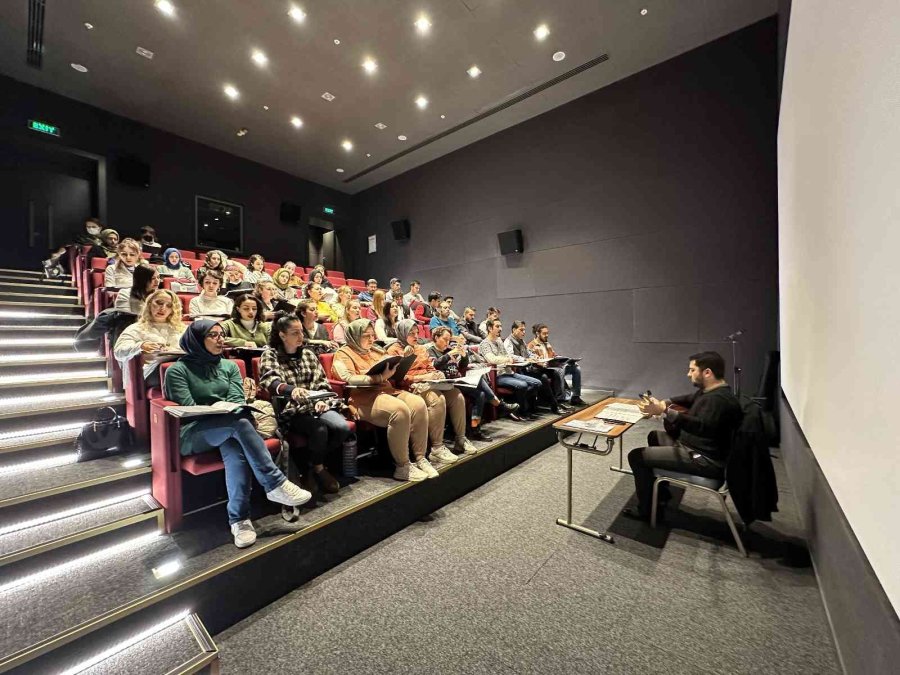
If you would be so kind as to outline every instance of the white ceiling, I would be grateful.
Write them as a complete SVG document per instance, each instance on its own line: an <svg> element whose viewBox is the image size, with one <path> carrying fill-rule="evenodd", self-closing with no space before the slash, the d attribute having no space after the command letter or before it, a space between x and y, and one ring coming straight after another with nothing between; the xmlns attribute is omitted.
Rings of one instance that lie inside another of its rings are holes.
<svg viewBox="0 0 900 675"><path fill-rule="evenodd" d="M169 19L156 9L153 0L46 0L43 69L26 66L27 0L0 1L0 73L228 152L349 193L356 192L646 68L776 13L778 0L296 0L174 0L176 15ZM358 173L604 53L609 60L349 182ZM421 13L433 23L429 34L420 36L413 24ZM270 63L261 69L249 58L253 48L265 51ZM308 14L303 24L296 24L286 13L292 3ZM367 75L360 64L370 55L380 66L374 75ZM537 41L532 32L542 22L551 30L545 41ZM222 91L227 82L241 91L233 102ZM155 52L152 61L135 54L138 45ZM413 102L422 93L431 101L422 111ZM465 71L476 63L483 74L472 80ZM299 131L288 123L295 114L305 123ZM75 61L90 70L82 75L69 67ZM567 56L557 63L550 56L561 49ZM337 97L330 104L320 97L326 90ZM345 138L355 145L350 153L340 146ZM235 136L241 126L250 129L246 137ZM374 127L376 121L388 125L382 132Z"/></svg>

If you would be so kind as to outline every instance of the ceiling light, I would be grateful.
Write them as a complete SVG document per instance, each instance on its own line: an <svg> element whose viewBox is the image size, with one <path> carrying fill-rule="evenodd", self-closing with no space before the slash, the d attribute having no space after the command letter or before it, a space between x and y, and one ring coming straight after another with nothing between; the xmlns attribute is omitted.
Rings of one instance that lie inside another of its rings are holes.
<svg viewBox="0 0 900 675"><path fill-rule="evenodd" d="M337 167L336 172L340 173L344 173L344 169L342 168L338 168Z"/></svg>
<svg viewBox="0 0 900 675"><path fill-rule="evenodd" d="M428 33L432 25L427 16L421 14L414 24L418 32L422 34Z"/></svg>
<svg viewBox="0 0 900 675"><path fill-rule="evenodd" d="M156 0L155 5L158 10L167 16L172 17L175 13L175 8L173 4L168 0Z"/></svg>
<svg viewBox="0 0 900 675"><path fill-rule="evenodd" d="M362 66L366 72L370 74L374 73L377 69L377 63L373 59L367 58L362 64Z"/></svg>
<svg viewBox="0 0 900 675"><path fill-rule="evenodd" d="M374 125L377 129L382 130L386 129L387 127L388 126L381 122L379 122Z"/></svg>
<svg viewBox="0 0 900 675"><path fill-rule="evenodd" d="M267 105L263 105L262 107L264 111L268 111L269 110L269 106Z"/></svg>
<svg viewBox="0 0 900 675"><path fill-rule="evenodd" d="M421 95L415 99L416 105L421 109L425 109L428 105L428 99Z"/></svg>
<svg viewBox="0 0 900 675"><path fill-rule="evenodd" d="M292 117L290 121L292 125L296 128L300 128L303 126L303 122L301 118L295 116L293 117Z"/></svg>
<svg viewBox="0 0 900 675"><path fill-rule="evenodd" d="M405 141L407 140L407 136L405 135L398 135L397 139L401 141Z"/></svg>
<svg viewBox="0 0 900 675"><path fill-rule="evenodd" d="M262 51L258 50L254 50L251 56L252 60L259 66L262 67L266 66L268 62L268 58Z"/></svg>
<svg viewBox="0 0 900 675"><path fill-rule="evenodd" d="M341 43L342 42L338 39L336 37L333 41L334 45L339 46Z"/></svg>
<svg viewBox="0 0 900 675"><path fill-rule="evenodd" d="M237 136L240 137L247 135L248 131L248 129L244 127L245 128L240 128L236 133Z"/></svg>
<svg viewBox="0 0 900 675"><path fill-rule="evenodd" d="M371 153L366 153L366 157L369 158L371 157Z"/></svg>
<svg viewBox="0 0 900 675"><path fill-rule="evenodd" d="M225 85L223 90L226 95L233 100L238 98L239 94L238 90L234 86L230 85Z"/></svg>
<svg viewBox="0 0 900 675"><path fill-rule="evenodd" d="M94 25L88 22L86 22L85 21L84 26L87 30L93 30L94 26Z"/></svg>
<svg viewBox="0 0 900 675"><path fill-rule="evenodd" d="M334 95L326 91L320 97L329 102L333 101L335 99Z"/></svg>
<svg viewBox="0 0 900 675"><path fill-rule="evenodd" d="M79 72L84 73L88 72L88 68L80 64L76 63L70 63L71 67L75 70Z"/></svg>
<svg viewBox="0 0 900 675"><path fill-rule="evenodd" d="M304 22L306 17L306 13L298 7L292 6L288 13L288 14L295 22L300 23Z"/></svg>
<svg viewBox="0 0 900 675"><path fill-rule="evenodd" d="M646 16L648 12L649 11L645 8L643 8L640 13L641 13L642 16Z"/></svg>
<svg viewBox="0 0 900 675"><path fill-rule="evenodd" d="M477 65L473 65L466 71L472 79L476 78L480 75L482 71L478 67Z"/></svg>
<svg viewBox="0 0 900 675"><path fill-rule="evenodd" d="M152 60L154 56L154 52L139 46L136 49L136 53L141 56L148 59Z"/></svg>
<svg viewBox="0 0 900 675"><path fill-rule="evenodd" d="M441 119L445 119L446 116L443 114L441 114L440 117Z"/></svg>
<svg viewBox="0 0 900 675"><path fill-rule="evenodd" d="M353 143L349 140L343 140L341 144L343 148L345 151L349 151L353 149Z"/></svg>
<svg viewBox="0 0 900 675"><path fill-rule="evenodd" d="M550 34L550 30L546 24L540 24L534 31L534 35L539 41L543 41Z"/></svg>
<svg viewBox="0 0 900 675"><path fill-rule="evenodd" d="M554 53L552 57L553 61L558 62L564 60L566 56L565 52L561 51L558 51Z"/></svg>

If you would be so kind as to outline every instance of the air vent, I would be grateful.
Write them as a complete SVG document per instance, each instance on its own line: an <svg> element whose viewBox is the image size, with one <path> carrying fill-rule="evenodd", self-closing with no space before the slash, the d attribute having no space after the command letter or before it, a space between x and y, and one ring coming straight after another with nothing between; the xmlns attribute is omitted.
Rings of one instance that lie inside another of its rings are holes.
<svg viewBox="0 0 900 675"><path fill-rule="evenodd" d="M492 116L556 85L609 60L609 54L602 54L593 59L562 74L511 98L494 107L479 114L459 124L406 149L345 179L343 183L349 183L407 155L480 121Z"/></svg>
<svg viewBox="0 0 900 675"><path fill-rule="evenodd" d="M29 0L28 7L28 42L26 58L26 63L30 66L38 69L42 69L42 59L44 50L43 35L44 31L45 9L45 4L46 0Z"/></svg>

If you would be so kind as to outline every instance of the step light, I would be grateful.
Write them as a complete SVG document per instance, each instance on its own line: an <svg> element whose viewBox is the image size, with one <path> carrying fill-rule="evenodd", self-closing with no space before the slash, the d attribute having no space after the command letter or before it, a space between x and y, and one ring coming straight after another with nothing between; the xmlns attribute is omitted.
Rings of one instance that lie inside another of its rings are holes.
<svg viewBox="0 0 900 675"><path fill-rule="evenodd" d="M100 355L97 353L87 353L65 352L63 353L53 353L35 354L31 353L25 354L13 354L0 356L0 363L11 363L31 361L53 361L76 360L84 360L95 359Z"/></svg>
<svg viewBox="0 0 900 675"><path fill-rule="evenodd" d="M42 318L65 319L76 320L84 324L84 317L73 314L72 315L29 311L11 310L0 310L0 318Z"/></svg>
<svg viewBox="0 0 900 675"><path fill-rule="evenodd" d="M161 579L172 575L181 569L183 565L181 560L177 559L171 559L151 569L155 579Z"/></svg>
<svg viewBox="0 0 900 675"><path fill-rule="evenodd" d="M117 643L106 650L80 663L65 671L60 675L76 675L133 646L159 632L184 620L190 615L190 611L186 610L178 614L156 624L132 637Z"/></svg>
<svg viewBox="0 0 900 675"><path fill-rule="evenodd" d="M120 398L119 396L109 392L106 388L94 390L75 392L66 392L54 394L47 394L28 396L0 398L0 410L7 407L35 406L44 403L72 403L96 399L100 402L106 402Z"/></svg>
<svg viewBox="0 0 900 675"><path fill-rule="evenodd" d="M0 348L4 347L25 346L43 347L50 346L70 346L74 344L74 337L66 338L14 338L6 339L0 338Z"/></svg>
<svg viewBox="0 0 900 675"><path fill-rule="evenodd" d="M146 489L102 500L79 505L72 508L16 523L0 528L0 536L67 518L90 511L99 509L149 495L150 491Z"/></svg>
<svg viewBox="0 0 900 675"><path fill-rule="evenodd" d="M38 460L8 465L0 467L0 477L10 476L28 472L62 466L76 462L78 458L78 453L69 453L64 455Z"/></svg>
<svg viewBox="0 0 900 675"><path fill-rule="evenodd" d="M104 378L108 376L105 370L87 370L85 371L57 372L47 373L38 373L10 376L0 376L0 385L12 385L27 384L45 382L53 382L64 379L81 379Z"/></svg>
<svg viewBox="0 0 900 675"><path fill-rule="evenodd" d="M27 429L10 432L0 433L0 442L9 440L20 439L45 435L54 435L66 432L74 432L83 428L88 421L76 422L60 425L41 427L36 428L32 427Z"/></svg>
<svg viewBox="0 0 900 675"><path fill-rule="evenodd" d="M27 575L0 585L0 594L51 579L75 570L103 560L124 552L153 542L160 536L160 532L152 532L91 553L47 568L38 572Z"/></svg>

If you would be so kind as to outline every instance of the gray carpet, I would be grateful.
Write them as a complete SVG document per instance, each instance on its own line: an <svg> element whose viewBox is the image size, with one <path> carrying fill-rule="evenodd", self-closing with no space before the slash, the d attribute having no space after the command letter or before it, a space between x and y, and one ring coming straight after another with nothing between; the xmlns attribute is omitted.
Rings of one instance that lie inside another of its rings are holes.
<svg viewBox="0 0 900 675"><path fill-rule="evenodd" d="M772 523L756 524L745 540L752 550L750 559L740 558L715 503L705 497L673 491L677 509L668 528L655 531L617 515L634 494L631 477L608 471L618 458L575 454L575 520L616 535L613 546L555 525L555 519L565 515L565 450L555 445L515 469L336 568L217 636L223 673L383 673L394 672L465 673L656 673L827 673L840 672L814 575L805 558L792 496L781 466L781 510ZM643 422L625 437L626 449L641 445L652 422Z"/></svg>

